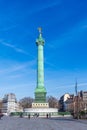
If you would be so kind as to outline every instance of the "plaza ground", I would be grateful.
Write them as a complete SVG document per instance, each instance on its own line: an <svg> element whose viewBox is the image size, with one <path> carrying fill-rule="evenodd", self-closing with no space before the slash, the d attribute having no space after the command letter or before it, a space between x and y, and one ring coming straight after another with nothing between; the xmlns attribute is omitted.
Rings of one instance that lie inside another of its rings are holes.
<svg viewBox="0 0 87 130"><path fill-rule="evenodd" d="M27 118L14 117L4 116L0 121L0 130L87 130L87 120L78 120L64 117L58 118L52 118L46 119L47 118L42 118L38 117L40 118L33 117L29 119Z"/></svg>

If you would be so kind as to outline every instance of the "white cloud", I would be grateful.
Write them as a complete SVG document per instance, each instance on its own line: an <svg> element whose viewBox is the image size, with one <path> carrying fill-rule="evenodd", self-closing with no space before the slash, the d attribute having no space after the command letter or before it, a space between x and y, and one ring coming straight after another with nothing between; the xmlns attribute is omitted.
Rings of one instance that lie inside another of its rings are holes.
<svg viewBox="0 0 87 130"><path fill-rule="evenodd" d="M24 95L26 96L26 94L28 91L29 89L29 96L31 93L35 93L32 91L34 91L35 85L35 69L31 66L35 65L35 61L30 61L32 62L27 62L23 64L19 63L9 62L8 66L7 65L7 69L6 70L3 66L3 70L0 64L0 71L1 69L0 76L0 82L1 80L0 84L1 88L0 86L0 97L3 97L4 94L12 92L18 95L20 95L20 90L21 92L21 96ZM10 64L12 65L9 66L9 64Z"/></svg>
<svg viewBox="0 0 87 130"><path fill-rule="evenodd" d="M4 40L0 40L0 43L5 46L13 49L17 52L20 53L27 55L28 55L34 58L34 56L30 54L26 51L13 45L3 41Z"/></svg>
<svg viewBox="0 0 87 130"><path fill-rule="evenodd" d="M15 47L15 50L20 53L22 53L28 55L30 54L22 49L18 48Z"/></svg>
<svg viewBox="0 0 87 130"><path fill-rule="evenodd" d="M6 61L1 61L2 63L2 65L0 65L0 74L10 73L14 72L18 71L16 72L27 69L28 67L28 69L32 69L32 67L36 65L36 60L31 60L33 61L23 63L11 61L8 61L4 62ZM6 66L3 65L6 64Z"/></svg>

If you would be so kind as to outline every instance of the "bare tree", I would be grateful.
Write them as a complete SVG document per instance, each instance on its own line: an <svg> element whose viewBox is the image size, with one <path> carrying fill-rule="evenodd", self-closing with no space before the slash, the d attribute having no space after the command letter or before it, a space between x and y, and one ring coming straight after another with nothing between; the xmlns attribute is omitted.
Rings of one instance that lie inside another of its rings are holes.
<svg viewBox="0 0 87 130"><path fill-rule="evenodd" d="M58 99L52 96L48 96L47 99L48 104L49 102L49 107L54 108L58 108Z"/></svg>
<svg viewBox="0 0 87 130"><path fill-rule="evenodd" d="M33 98L29 97L25 97L23 98L19 101L20 105L24 108L31 108L32 104L32 102L35 100Z"/></svg>

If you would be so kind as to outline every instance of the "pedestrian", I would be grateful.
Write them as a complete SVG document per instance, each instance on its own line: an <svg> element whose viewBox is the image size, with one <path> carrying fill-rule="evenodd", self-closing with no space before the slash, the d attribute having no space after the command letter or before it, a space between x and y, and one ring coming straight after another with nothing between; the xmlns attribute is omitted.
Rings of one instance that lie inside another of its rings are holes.
<svg viewBox="0 0 87 130"><path fill-rule="evenodd" d="M48 119L48 112L46 116Z"/></svg>
<svg viewBox="0 0 87 130"><path fill-rule="evenodd" d="M30 119L30 114L28 114L28 119Z"/></svg>
<svg viewBox="0 0 87 130"><path fill-rule="evenodd" d="M35 113L35 117L39 117L39 113Z"/></svg>
<svg viewBox="0 0 87 130"><path fill-rule="evenodd" d="M23 113L21 111L20 116L21 119L23 117Z"/></svg>
<svg viewBox="0 0 87 130"><path fill-rule="evenodd" d="M2 112L1 111L0 109L0 120L2 116L3 117L4 116Z"/></svg>

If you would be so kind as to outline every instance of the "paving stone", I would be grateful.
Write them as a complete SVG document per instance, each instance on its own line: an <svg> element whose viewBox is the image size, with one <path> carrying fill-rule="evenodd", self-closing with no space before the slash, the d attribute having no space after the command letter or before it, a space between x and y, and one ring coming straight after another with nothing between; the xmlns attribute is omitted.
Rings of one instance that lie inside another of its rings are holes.
<svg viewBox="0 0 87 130"><path fill-rule="evenodd" d="M50 119L42 118L35 118L33 117L29 119L27 118L14 117L4 116L0 121L0 130L86 130L87 128L87 120L77 120L69 118L48 118Z"/></svg>

